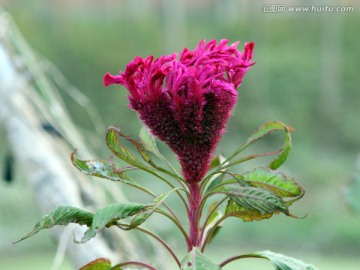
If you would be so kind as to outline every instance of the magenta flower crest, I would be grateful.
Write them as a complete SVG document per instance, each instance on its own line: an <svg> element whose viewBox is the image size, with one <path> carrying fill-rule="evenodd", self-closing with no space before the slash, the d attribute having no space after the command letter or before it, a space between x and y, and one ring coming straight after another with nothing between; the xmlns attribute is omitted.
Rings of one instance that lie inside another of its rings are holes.
<svg viewBox="0 0 360 270"><path fill-rule="evenodd" d="M237 100L237 93L236 88L240 86L244 76L250 67L254 64L252 60L254 43L246 43L242 53L237 48L238 42L228 45L228 40L221 40L217 45L215 39L207 43L203 39L193 51L184 48L178 60L176 54L161 57L154 60L153 55L145 58L137 57L127 65L125 71L117 75L106 74L104 78L104 85L120 84L126 87L129 91L130 108L138 112L139 117L157 138L165 142L176 154L182 167L182 173L186 181L191 184L200 182L208 170L210 161L224 131L232 110Z"/></svg>

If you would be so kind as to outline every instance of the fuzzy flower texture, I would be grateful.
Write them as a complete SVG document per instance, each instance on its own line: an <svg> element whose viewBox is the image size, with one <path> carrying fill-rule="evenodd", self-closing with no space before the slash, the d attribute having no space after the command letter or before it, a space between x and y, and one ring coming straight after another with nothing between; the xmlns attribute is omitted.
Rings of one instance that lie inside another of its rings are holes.
<svg viewBox="0 0 360 270"><path fill-rule="evenodd" d="M237 93L236 89L242 82L244 75L253 64L252 60L254 43L246 43L242 53L237 48L238 42L228 45L228 40L222 40L217 44L215 39L207 43L203 39L193 51L185 48L177 60L177 53L155 59L152 55L145 58L137 57L127 65L125 71L117 75L106 74L104 78L105 87L111 84L120 84L126 87L129 91L130 108L136 111L142 121L158 139L165 142L176 154L182 168L183 177L190 184L196 184L202 180L209 168L210 161L224 131L226 124L237 101Z"/></svg>

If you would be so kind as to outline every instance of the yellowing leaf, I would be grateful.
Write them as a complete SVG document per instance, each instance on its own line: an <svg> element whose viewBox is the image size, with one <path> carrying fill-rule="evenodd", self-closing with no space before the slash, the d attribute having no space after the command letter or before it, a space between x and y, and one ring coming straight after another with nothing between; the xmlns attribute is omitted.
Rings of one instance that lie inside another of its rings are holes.
<svg viewBox="0 0 360 270"><path fill-rule="evenodd" d="M111 268L111 262L109 259L103 258L99 258L87 264L78 270L110 270Z"/></svg>
<svg viewBox="0 0 360 270"><path fill-rule="evenodd" d="M277 214L281 212L279 211L273 213L269 213L263 214L256 210L249 210L241 206L240 206L230 199L229 198L228 205L227 203L225 214L230 217L235 217L240 218L245 222L258 221L271 218L273 214Z"/></svg>

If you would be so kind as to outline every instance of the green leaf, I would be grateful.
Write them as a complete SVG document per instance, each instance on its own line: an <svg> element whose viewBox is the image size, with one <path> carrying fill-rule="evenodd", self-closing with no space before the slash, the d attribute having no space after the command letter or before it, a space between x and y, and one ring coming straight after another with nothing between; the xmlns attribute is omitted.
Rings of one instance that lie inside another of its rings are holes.
<svg viewBox="0 0 360 270"><path fill-rule="evenodd" d="M111 126L107 129L106 134L106 141L107 145L112 152L116 156L125 162L136 167L149 172L149 168L143 163L134 155L126 148L122 145L118 139L117 134L121 137L125 138L136 146L139 151L142 155L142 156L146 161L151 160L151 159L147 153L142 149L139 143L125 135L120 131L120 129L114 126ZM141 148L141 150L138 149Z"/></svg>
<svg viewBox="0 0 360 270"><path fill-rule="evenodd" d="M121 144L117 136L124 138L135 146L144 161L145 161L155 169L173 177L179 180L183 179L177 175L176 172L166 160L158 151L152 148L157 147L151 143L151 139L145 139L147 145L145 146L133 139L123 134L120 129L114 126L110 126L107 130L106 137L106 142L109 148L117 157L121 159L127 163L152 174L158 177L160 176L153 170L142 162L126 148ZM152 159L149 153L145 148L147 147L153 150L158 152L159 157L160 157L170 166L174 173L171 172L155 164Z"/></svg>
<svg viewBox="0 0 360 270"><path fill-rule="evenodd" d="M272 192L270 191L254 187L243 187L239 185L235 184L229 184L221 187L215 190L216 193L222 193L227 195L237 204L249 210L256 210L262 214L266 214L273 213L280 211L289 216L289 212L287 207L281 198Z"/></svg>
<svg viewBox="0 0 360 270"><path fill-rule="evenodd" d="M236 174L230 173L229 173L232 177L234 179L230 180L231 182L236 183L243 187L246 186L251 186L251 184L245 181L244 177L243 176L243 175ZM229 181L225 181L228 182L229 182Z"/></svg>
<svg viewBox="0 0 360 270"><path fill-rule="evenodd" d="M210 182L205 192L205 194L208 194L210 192L225 179L226 174L224 173L217 173L219 174L215 174L210 178L209 182Z"/></svg>
<svg viewBox="0 0 360 270"><path fill-rule="evenodd" d="M274 253L270 251L261 251L263 252L259 252L252 254L250 254L250 256L254 255L258 257L270 260L271 262L274 266L276 270L317 270L319 269L314 266L309 264L307 264L297 259L285 256L281 254Z"/></svg>
<svg viewBox="0 0 360 270"><path fill-rule="evenodd" d="M134 145L140 154L144 161L145 161L154 167L157 167L153 162L149 154L143 145L130 137L123 134L120 129L114 126L110 126L107 130L107 142L110 149L117 156L126 162L142 169L151 170L139 160L124 147L121 144L117 137L117 135L127 140ZM155 145L151 145L150 139L146 140L150 145L147 145L148 147L157 149Z"/></svg>
<svg viewBox="0 0 360 270"><path fill-rule="evenodd" d="M236 183L240 185L241 186L251 186L251 184L245 181L244 180L242 175L232 173L228 172L223 172L225 173L221 173L220 176L213 180L209 185L205 193L206 194L210 193L214 190L218 190L219 187L227 185ZM228 174L233 178L231 179L225 180L226 173L227 174Z"/></svg>
<svg viewBox="0 0 360 270"><path fill-rule="evenodd" d="M292 144L290 132L286 127L285 129L285 140L281 149L281 151L277 158L272 161L269 165L270 168L274 170L278 168L286 161L289 154L292 148Z"/></svg>
<svg viewBox="0 0 360 270"><path fill-rule="evenodd" d="M275 152L271 152L264 154L259 154L251 155L240 159L235 161L224 167L229 167L252 159L264 156L280 153L276 158L276 159L269 164L269 168L275 169L279 168L286 160L292 147L291 141L291 137L290 133L294 129L290 127L279 121L272 121L264 124L258 127L251 135L247 140L244 145L238 148L227 160L228 161L232 159L244 150L250 145L262 138L272 133L272 132L281 130L285 132L285 141L282 147L279 151Z"/></svg>
<svg viewBox="0 0 360 270"><path fill-rule="evenodd" d="M211 162L209 168L210 170L214 168L216 168L223 164L226 160L225 157L221 156L222 155L218 155L214 157Z"/></svg>
<svg viewBox="0 0 360 270"><path fill-rule="evenodd" d="M146 221L161 205L167 198L171 193L178 190L179 189L173 189L169 191L164 193L163 193L156 197L152 203L147 205L146 210L146 211L140 213L135 216L131 221L131 223L128 229L131 229L137 227Z"/></svg>
<svg viewBox="0 0 360 270"><path fill-rule="evenodd" d="M145 149L151 152L157 156L161 158L163 158L156 145L156 141L155 137L151 134L149 129L145 126L143 126L140 131L140 138L143 145Z"/></svg>
<svg viewBox="0 0 360 270"><path fill-rule="evenodd" d="M114 181L119 181L128 180L127 176L124 172L128 170L131 170L132 168L117 169L114 164L104 160L81 160L76 158L75 155L76 151L74 151L71 155L71 160L74 166L78 169L83 173L87 175L91 175L97 177L105 178Z"/></svg>
<svg viewBox="0 0 360 270"><path fill-rule="evenodd" d="M109 259L103 258L99 258L87 264L78 270L110 270L111 268L111 262Z"/></svg>
<svg viewBox="0 0 360 270"><path fill-rule="evenodd" d="M235 185L230 183L238 183L234 187L239 189L244 188L248 191L245 196L229 196L230 198L226 207L226 216L231 216L240 218L247 222L257 220L257 221L270 218L274 214L278 214L282 212L289 216L296 217L289 213L288 208L291 204L302 197L304 193L303 189L295 182L293 178L286 177L284 174L267 168L258 168L245 173L241 177L242 181L251 185L250 189L246 189L250 187L235 179L224 182L223 190ZM282 201L286 197L297 197L290 201ZM265 199L262 202L261 199Z"/></svg>
<svg viewBox="0 0 360 270"><path fill-rule="evenodd" d="M56 225L67 225L71 223L76 223L80 225L85 225L89 227L91 225L93 218L93 213L75 207L67 206L60 206L55 209L44 216L42 218L35 226L31 232L19 240L13 243L17 243L32 236L37 233L41 230L51 228Z"/></svg>
<svg viewBox="0 0 360 270"><path fill-rule="evenodd" d="M275 131L287 130L290 131L290 132L294 130L293 128L279 121L269 121L259 126L251 135L247 140L245 144L245 145L249 145L266 136L270 134Z"/></svg>
<svg viewBox="0 0 360 270"><path fill-rule="evenodd" d="M185 257L182 261L181 264L181 270L221 270L221 267L212 262L199 251L200 250L194 247Z"/></svg>
<svg viewBox="0 0 360 270"><path fill-rule="evenodd" d="M207 222L204 226L205 226L204 231L204 235L207 235L214 225L223 217L223 213L218 208L214 210L214 209L218 204L218 202L215 202L211 204L208 211L209 213L212 212L212 213ZM212 234L209 239L208 242L209 243L211 242L220 230L221 229L221 225L217 226Z"/></svg>
<svg viewBox="0 0 360 270"><path fill-rule="evenodd" d="M234 202L232 199L229 199L226 207L225 214L228 217L235 217L240 218L245 222L258 221L271 218L273 214L277 214L281 212L279 211L271 213L267 213L263 214L256 210L250 210L243 207Z"/></svg>
<svg viewBox="0 0 360 270"><path fill-rule="evenodd" d="M76 158L75 155L76 151L71 154L71 160L74 166L78 169L83 173L87 175L91 175L97 177L108 179L112 181L118 181L125 184L135 187L148 193L151 193L144 187L140 185L130 178L125 172L126 171L135 169L133 167L129 168L117 169L114 164L104 160L81 160Z"/></svg>
<svg viewBox="0 0 360 270"><path fill-rule="evenodd" d="M207 176L204 180L206 182L207 186L206 190L204 194L206 194L210 192L210 191L224 180L226 175L225 172L227 171L225 168L224 170L216 171L216 173L213 173ZM210 164L209 170L216 168L220 168L221 165L227 165L228 163L224 157L220 155L218 155L213 158Z"/></svg>
<svg viewBox="0 0 360 270"><path fill-rule="evenodd" d="M210 206L208 210L209 213L212 212L211 216L210 216L206 225L211 225L215 223L220 219L221 219L222 215L221 211L217 208L215 211L214 209L218 203L219 202L213 202Z"/></svg>
<svg viewBox="0 0 360 270"><path fill-rule="evenodd" d="M160 171L178 179L181 179L178 174L174 167L170 164L168 160L161 154L156 145L156 141L155 137L151 134L150 130L145 126L143 126L140 132L140 137L142 144L143 147L148 151L152 153L165 163L172 171L172 172L165 169L157 165L150 159L149 158L147 162L154 168Z"/></svg>
<svg viewBox="0 0 360 270"><path fill-rule="evenodd" d="M297 184L293 178L289 177L282 173L277 171L272 170L268 168L257 168L253 170L242 174L243 180L250 183L252 186L264 189L271 191L277 195L281 197L294 197L301 196L305 191Z"/></svg>
<svg viewBox="0 0 360 270"><path fill-rule="evenodd" d="M96 233L106 227L109 227L116 224L117 221L137 214L143 210L147 206L143 204L131 203L117 203L115 204L109 205L105 207L100 209L94 214L93 221L89 229L85 233L83 237L80 242L83 243L87 241L96 236Z"/></svg>

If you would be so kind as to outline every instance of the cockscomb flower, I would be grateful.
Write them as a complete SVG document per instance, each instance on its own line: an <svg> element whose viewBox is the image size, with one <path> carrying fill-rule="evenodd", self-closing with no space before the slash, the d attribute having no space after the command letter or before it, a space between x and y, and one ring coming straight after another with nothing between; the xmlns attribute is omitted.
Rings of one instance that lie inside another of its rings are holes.
<svg viewBox="0 0 360 270"><path fill-rule="evenodd" d="M155 59L152 55L145 58L137 57L127 65L125 71L117 75L106 74L104 78L104 85L120 84L126 87L129 91L130 108L138 112L139 117L157 138L163 141L175 152L182 167L182 173L186 181L190 184L194 184L200 182L208 170L210 161L224 131L232 110L237 100L237 93L236 88L240 86L244 76L250 67L254 64L252 61L254 43L246 43L242 53L237 48L238 42L228 45L228 40L222 40L217 44L215 39L206 43L203 39L192 52L185 47L178 60L176 53Z"/></svg>

